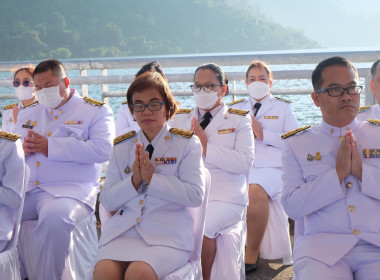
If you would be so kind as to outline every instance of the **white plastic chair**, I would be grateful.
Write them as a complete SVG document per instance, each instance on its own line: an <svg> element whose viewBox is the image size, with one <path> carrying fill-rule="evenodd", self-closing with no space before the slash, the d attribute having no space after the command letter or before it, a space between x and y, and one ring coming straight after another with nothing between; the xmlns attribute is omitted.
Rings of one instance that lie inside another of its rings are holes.
<svg viewBox="0 0 380 280"><path fill-rule="evenodd" d="M183 266L166 276L162 280L202 280L201 254L202 245L204 230L205 220L208 198L209 191L211 183L211 178L209 173L207 169L206 176L205 195L202 203L199 207L195 208L189 208L190 211L194 220L194 228L193 232L195 240L195 249L191 254L189 262Z"/></svg>
<svg viewBox="0 0 380 280"><path fill-rule="evenodd" d="M0 253L0 279L13 280L21 280L19 257L17 247L19 236L20 225L24 202L26 186L29 179L29 169L25 167L24 180L24 185L22 189L22 197L21 204L18 210L16 223L13 230L13 234L12 238L7 246L4 251Z"/></svg>
<svg viewBox="0 0 380 280"><path fill-rule="evenodd" d="M269 200L269 214L268 223L261 243L260 250L260 258L267 259L282 259L284 265L292 265L292 252L289 231L289 226L288 217L284 211L281 202L281 198L277 196L277 198Z"/></svg>
<svg viewBox="0 0 380 280"><path fill-rule="evenodd" d="M65 267L62 273L62 280L83 280L92 279L93 267L94 258L97 252L98 242L96 228L96 220L95 215L92 213L84 219L76 224L75 228L71 234L71 240L69 249L69 253L65 261ZM22 269L26 275L22 276L27 277L30 280L37 280L35 275L39 267L35 240L33 232L37 224L38 220L31 220L22 222L20 233L20 240L19 253L23 260Z"/></svg>

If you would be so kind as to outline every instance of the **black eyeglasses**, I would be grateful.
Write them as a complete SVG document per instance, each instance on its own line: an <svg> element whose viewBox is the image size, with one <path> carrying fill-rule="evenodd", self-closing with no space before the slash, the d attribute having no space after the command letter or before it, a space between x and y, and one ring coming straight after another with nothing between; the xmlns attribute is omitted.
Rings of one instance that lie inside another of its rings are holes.
<svg viewBox="0 0 380 280"><path fill-rule="evenodd" d="M22 82L22 85L25 87L29 87L32 82L33 84L33 81L30 81L26 80ZM19 81L13 81L13 86L15 87L19 87L21 84L21 82Z"/></svg>
<svg viewBox="0 0 380 280"><path fill-rule="evenodd" d="M332 97L336 97L343 96L346 91L348 95L359 95L361 92L363 87L361 86L352 86L350 87L344 88L340 87L336 87L325 89L321 89L314 92L319 93L327 92L328 95Z"/></svg>
<svg viewBox="0 0 380 280"><path fill-rule="evenodd" d="M151 111L156 111L160 110L165 103L166 102L152 102L148 104L136 103L132 105L131 106L133 111L136 112L142 112L147 108Z"/></svg>
<svg viewBox="0 0 380 280"><path fill-rule="evenodd" d="M192 84L194 85L190 85L191 88L193 92L198 92L203 88L205 92L209 92L213 91L213 88L217 86L223 86L219 84L206 84L202 86L200 85Z"/></svg>

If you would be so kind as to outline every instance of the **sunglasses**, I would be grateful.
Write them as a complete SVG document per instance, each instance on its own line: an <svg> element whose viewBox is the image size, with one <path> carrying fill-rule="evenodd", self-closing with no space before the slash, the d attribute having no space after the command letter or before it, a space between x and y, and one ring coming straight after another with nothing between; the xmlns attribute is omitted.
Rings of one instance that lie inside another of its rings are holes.
<svg viewBox="0 0 380 280"><path fill-rule="evenodd" d="M29 87L32 82L33 84L33 81L30 81L26 80L22 82L22 85L25 87ZM21 84L21 82L19 81L13 81L13 86L15 87L19 87Z"/></svg>

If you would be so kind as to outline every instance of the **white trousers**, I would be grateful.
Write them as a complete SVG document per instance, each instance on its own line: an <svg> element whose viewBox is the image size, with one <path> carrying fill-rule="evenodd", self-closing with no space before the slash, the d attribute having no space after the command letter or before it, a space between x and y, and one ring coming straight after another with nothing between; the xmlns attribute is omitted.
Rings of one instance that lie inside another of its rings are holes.
<svg viewBox="0 0 380 280"><path fill-rule="evenodd" d="M70 198L60 197L55 197L48 193L38 188L26 193L22 218L22 221L38 219L38 224L34 231L37 249L36 255L39 259L38 275L37 279L61 279L62 272L65 264L65 259L69 252L70 236L74 228L76 223L80 221L92 212L91 208L82 202Z"/></svg>
<svg viewBox="0 0 380 280"><path fill-rule="evenodd" d="M380 248L359 240L359 243L347 254L338 262L331 267L317 260L307 257L302 258L296 261L294 265L294 272L296 280L316 280L325 279L348 280L372 280L379 279L380 275Z"/></svg>

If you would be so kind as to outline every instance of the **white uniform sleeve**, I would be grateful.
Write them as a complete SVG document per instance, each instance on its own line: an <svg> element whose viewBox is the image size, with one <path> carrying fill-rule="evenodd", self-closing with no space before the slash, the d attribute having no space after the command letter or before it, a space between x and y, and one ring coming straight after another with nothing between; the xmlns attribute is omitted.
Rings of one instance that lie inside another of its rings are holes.
<svg viewBox="0 0 380 280"><path fill-rule="evenodd" d="M17 140L15 144L9 152L5 157L3 164L5 172L3 177L0 183L0 205L2 204L7 206L13 208L19 207L21 203L21 190L23 189L25 168L24 152L23 152L21 140ZM5 150L0 152L5 153Z"/></svg>
<svg viewBox="0 0 380 280"><path fill-rule="evenodd" d="M105 208L109 211L116 211L129 201L140 195L135 189L132 183L132 173L124 179L123 178L121 172L122 169L119 166L117 159L115 147L112 150L111 158L108 165L105 183L103 188L100 193L100 201Z"/></svg>
<svg viewBox="0 0 380 280"><path fill-rule="evenodd" d="M150 184L148 188L148 194L159 198L189 207L196 207L201 204L204 196L205 176L205 171L202 158L202 147L198 138L193 136L191 139L188 139L188 144L183 158L180 159L178 170L178 178L175 176L170 176L163 174L154 173Z"/></svg>
<svg viewBox="0 0 380 280"><path fill-rule="evenodd" d="M99 113L95 115L89 127L89 133L88 140L83 141L74 137L54 137L48 138L48 156L50 160L65 161L73 161L79 163L102 163L109 160L112 147L112 143L114 136L114 124L112 110L107 106L102 106L99 111Z"/></svg>
<svg viewBox="0 0 380 280"><path fill-rule="evenodd" d="M380 170L377 168L371 165L363 164L362 167L362 177L361 192L366 195L375 199L380 200Z"/></svg>
<svg viewBox="0 0 380 280"><path fill-rule="evenodd" d="M306 182L303 175L303 171L288 142L284 140L284 149L282 155L282 165L283 173L282 177L283 181L282 204L285 211L292 219L297 220L333 203L345 197L345 188L341 186L335 168L332 168L325 172L312 178Z"/></svg>
<svg viewBox="0 0 380 280"><path fill-rule="evenodd" d="M284 142L281 138L282 135L287 132L290 131L294 130L299 127L299 125L292 109L289 103L286 109L284 116L283 128L282 132L275 132L267 129L263 129L263 143L269 145L280 148L282 148L284 144L283 142Z"/></svg>
<svg viewBox="0 0 380 280"><path fill-rule="evenodd" d="M207 150L205 160L206 165L214 168L218 168L232 173L239 174L246 174L251 167L253 163L254 151L254 147L253 134L251 126L251 120L250 116L244 116L239 124L237 128L234 146L233 150L222 145L215 144L211 143L207 143Z"/></svg>

